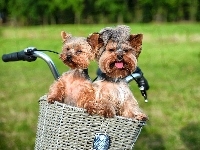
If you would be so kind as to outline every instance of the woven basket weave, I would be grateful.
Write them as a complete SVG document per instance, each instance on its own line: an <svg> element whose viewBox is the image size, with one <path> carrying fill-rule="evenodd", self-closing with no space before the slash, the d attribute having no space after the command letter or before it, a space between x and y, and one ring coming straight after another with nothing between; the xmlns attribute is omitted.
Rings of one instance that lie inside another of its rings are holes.
<svg viewBox="0 0 200 150"><path fill-rule="evenodd" d="M105 118L98 116L91 116L86 113L84 109L79 108L70 106L62 103L56 102L53 104L48 104L46 95L40 98L39 103L40 107L39 110L39 114L35 147L36 150L43 149L63 149L72 150L77 149L84 150L88 150L92 149L93 145L93 141L96 134L101 133L105 133L109 135L111 143L109 149L118 150L128 149L132 149L139 135L142 128L145 124L145 121L133 120L121 117L109 118Z"/></svg>

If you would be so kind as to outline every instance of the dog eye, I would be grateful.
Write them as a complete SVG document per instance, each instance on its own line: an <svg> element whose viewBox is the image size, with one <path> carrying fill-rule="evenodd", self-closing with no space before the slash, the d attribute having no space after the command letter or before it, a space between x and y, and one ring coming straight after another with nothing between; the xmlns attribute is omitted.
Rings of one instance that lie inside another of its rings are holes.
<svg viewBox="0 0 200 150"><path fill-rule="evenodd" d="M113 49L109 49L110 52L113 52L115 50Z"/></svg>
<svg viewBox="0 0 200 150"><path fill-rule="evenodd" d="M128 52L129 50L128 49L124 49L124 52Z"/></svg>
<svg viewBox="0 0 200 150"><path fill-rule="evenodd" d="M69 49L71 48L66 48L67 51L71 50Z"/></svg>
<svg viewBox="0 0 200 150"><path fill-rule="evenodd" d="M81 50L77 50L77 52L75 53L79 54L83 51Z"/></svg>

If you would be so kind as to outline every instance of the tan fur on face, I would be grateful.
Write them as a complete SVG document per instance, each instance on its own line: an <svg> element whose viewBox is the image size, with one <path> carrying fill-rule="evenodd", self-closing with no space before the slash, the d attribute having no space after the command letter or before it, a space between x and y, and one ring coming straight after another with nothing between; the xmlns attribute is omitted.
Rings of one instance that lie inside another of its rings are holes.
<svg viewBox="0 0 200 150"><path fill-rule="evenodd" d="M94 33L90 35L87 39L88 43L92 46L92 48L95 53L95 59L98 61L102 53L105 49L104 49L106 45L103 40L100 36L102 36L98 33ZM143 34L131 34L128 39L127 42L129 42L129 45L132 47L135 54L135 57L138 58L141 52L142 48L142 46Z"/></svg>
<svg viewBox="0 0 200 150"><path fill-rule="evenodd" d="M126 41L122 41L120 44L120 46L123 51L123 57L124 65L123 69L118 69L115 67L111 67L113 62L117 61L117 50L118 43L114 41L110 40L107 41L107 43L104 43L103 39L101 39L101 35L97 33L92 33L87 39L88 43L92 46L93 50L95 53L95 59L98 61L100 69L110 77L115 78L123 78L131 73L136 69L137 63L137 59L142 49L142 44L143 34L130 34Z"/></svg>
<svg viewBox="0 0 200 150"><path fill-rule="evenodd" d="M62 49L62 51L60 55L60 59L64 62L63 63L73 69L77 68L82 69L84 69L88 67L90 60L92 60L94 56L93 55L91 46L88 43L86 39L87 38L79 37L73 37L70 35L64 34L62 31L61 35L63 39L64 43ZM69 59L68 61L67 57L71 57L70 61Z"/></svg>
<svg viewBox="0 0 200 150"><path fill-rule="evenodd" d="M137 64L137 60L135 56L135 53L129 42L122 43L121 46L123 59L120 61L118 60L117 55L118 57L117 45L116 43L110 40L106 46L104 51L99 59L99 67L101 68L102 72L106 73L106 75L112 78L123 78L132 73L136 68ZM122 62L124 66L120 69L115 66L115 64L116 62Z"/></svg>

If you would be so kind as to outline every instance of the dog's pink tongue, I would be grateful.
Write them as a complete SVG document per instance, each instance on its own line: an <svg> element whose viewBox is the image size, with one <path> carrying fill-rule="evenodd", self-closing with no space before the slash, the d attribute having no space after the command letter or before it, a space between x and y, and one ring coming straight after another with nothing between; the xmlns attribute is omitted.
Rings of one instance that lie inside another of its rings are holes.
<svg viewBox="0 0 200 150"><path fill-rule="evenodd" d="M115 66L120 69L123 68L123 63L121 62L117 62L116 61Z"/></svg>

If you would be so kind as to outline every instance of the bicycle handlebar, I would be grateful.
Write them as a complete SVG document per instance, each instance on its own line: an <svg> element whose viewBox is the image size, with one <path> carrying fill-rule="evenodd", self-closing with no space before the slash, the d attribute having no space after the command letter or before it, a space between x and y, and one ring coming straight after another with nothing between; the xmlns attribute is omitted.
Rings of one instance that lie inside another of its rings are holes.
<svg viewBox="0 0 200 150"><path fill-rule="evenodd" d="M55 65L48 55L47 55L44 53L39 51L46 51L44 50L38 50L34 47L29 47L21 51L2 55L2 60L5 62L19 61L21 60L31 62L36 60L37 58L38 57L44 60L48 65L55 79L57 80L59 77L60 76ZM128 83L135 79L135 81L140 78L141 78L141 74L137 73L133 73L125 78L126 82ZM148 102L147 98L147 94L145 88L143 86L139 87L139 88L145 100L145 102Z"/></svg>
<svg viewBox="0 0 200 150"><path fill-rule="evenodd" d="M37 51L35 51L33 55L36 57L38 57L44 60L48 65L55 79L57 80L59 77L60 76L56 68L54 63L53 62L49 57L49 56L44 53Z"/></svg>
<svg viewBox="0 0 200 150"><path fill-rule="evenodd" d="M2 60L5 62L19 61L21 60L31 62L36 60L37 58L38 57L44 60L48 65L55 79L57 80L59 77L60 76L57 70L55 65L51 59L44 53L40 52L40 50L38 50L34 47L28 47L21 51L2 55Z"/></svg>
<svg viewBox="0 0 200 150"><path fill-rule="evenodd" d="M15 52L7 54L5 54L2 56L2 60L5 62L18 61L22 60L25 61L30 61L28 62L34 61L38 58L34 56L29 52L28 53L26 49L18 52Z"/></svg>
<svg viewBox="0 0 200 150"><path fill-rule="evenodd" d="M125 78L125 79L127 83L131 82L131 81L136 79L141 78L141 74L137 73L134 73L130 75Z"/></svg>
<svg viewBox="0 0 200 150"><path fill-rule="evenodd" d="M133 73L131 74L125 78L126 82L128 83L132 81L132 80L136 80L135 81L140 78L141 78L141 74L137 73ZM148 103L147 94L147 93L144 87L145 86L140 86L139 88L143 97L144 97L146 103L147 101Z"/></svg>

